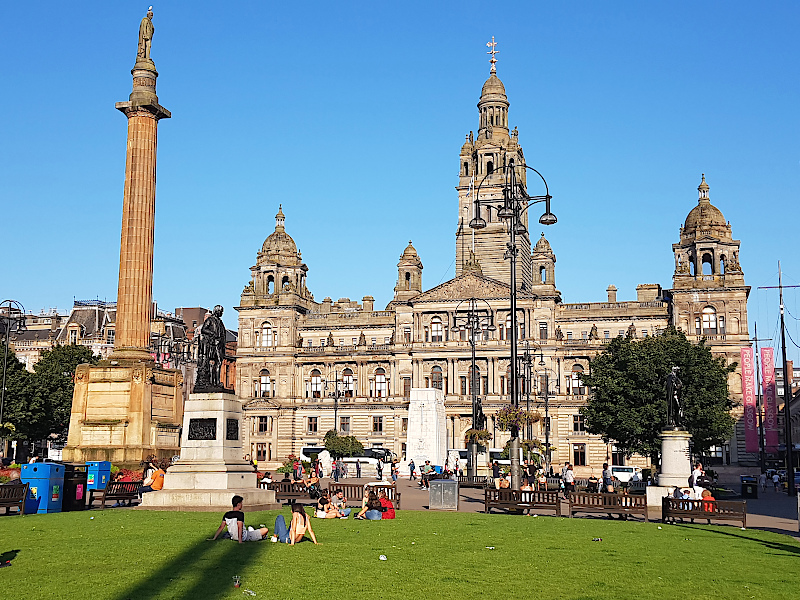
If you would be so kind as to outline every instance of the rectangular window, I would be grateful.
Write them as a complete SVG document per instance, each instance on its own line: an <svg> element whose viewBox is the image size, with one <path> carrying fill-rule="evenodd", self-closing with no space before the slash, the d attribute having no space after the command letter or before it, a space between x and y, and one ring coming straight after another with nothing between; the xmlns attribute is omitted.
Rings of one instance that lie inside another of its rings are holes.
<svg viewBox="0 0 800 600"><path fill-rule="evenodd" d="M583 340L587 340L588 338L588 332L586 331L582 331L581 333L581 337Z"/></svg>
<svg viewBox="0 0 800 600"><path fill-rule="evenodd" d="M340 417L340 426L339 428L341 433L345 435L349 435L350 431L350 417L348 416L346 417Z"/></svg>
<svg viewBox="0 0 800 600"><path fill-rule="evenodd" d="M573 332L571 331L567 331L567 338L568 340L572 340L573 338Z"/></svg>
<svg viewBox="0 0 800 600"><path fill-rule="evenodd" d="M344 346L345 344L345 340L342 338L340 338L339 341L339 346Z"/></svg>
<svg viewBox="0 0 800 600"><path fill-rule="evenodd" d="M376 337L372 337L371 340L371 345L373 346L377 345L377 339Z"/></svg>
<svg viewBox="0 0 800 600"><path fill-rule="evenodd" d="M326 342L327 342L326 338L321 338L320 341L320 346L324 347L325 345L326 347Z"/></svg>
<svg viewBox="0 0 800 600"><path fill-rule="evenodd" d="M403 433L407 433L408 429L408 418L402 418L401 427L402 434Z"/></svg>
<svg viewBox="0 0 800 600"><path fill-rule="evenodd" d="M424 327L424 340L425 342L429 342L429 331L428 327Z"/></svg>
<svg viewBox="0 0 800 600"><path fill-rule="evenodd" d="M403 395L406 399L410 398L411 384L411 378L407 377L403 378Z"/></svg>
<svg viewBox="0 0 800 600"><path fill-rule="evenodd" d="M404 327L403 332L403 339L404 343L411 343L411 328L409 327Z"/></svg>
<svg viewBox="0 0 800 600"><path fill-rule="evenodd" d="M256 460L260 462L268 460L267 457L267 444L263 443L259 443L261 444L256 444Z"/></svg>
<svg viewBox="0 0 800 600"><path fill-rule="evenodd" d="M112 328L107 330L107 343L112 344L114 343L115 339L115 329Z"/></svg>
<svg viewBox="0 0 800 600"><path fill-rule="evenodd" d="M372 433L383 433L383 416L373 416Z"/></svg>
<svg viewBox="0 0 800 600"><path fill-rule="evenodd" d="M318 433L318 417L308 417L307 429L308 433Z"/></svg>
<svg viewBox="0 0 800 600"><path fill-rule="evenodd" d="M461 375L460 380L461 395L467 395L467 377Z"/></svg>
<svg viewBox="0 0 800 600"><path fill-rule="evenodd" d="M648 330L644 329L642 330L641 331L642 337L644 338L648 337Z"/></svg>
<svg viewBox="0 0 800 600"><path fill-rule="evenodd" d="M271 433L272 428L271 425L271 417L265 416L258 416L258 434L266 434Z"/></svg>
<svg viewBox="0 0 800 600"><path fill-rule="evenodd" d="M609 339L610 337L610 331L606 330L604 332L604 337L605 339Z"/></svg>
<svg viewBox="0 0 800 600"><path fill-rule="evenodd" d="M719 316L717 320L718 323L719 333L724 335L726 333L725 328L725 317L723 316Z"/></svg>
<svg viewBox="0 0 800 600"><path fill-rule="evenodd" d="M586 429L585 428L585 419L583 415L579 414L573 416L573 433L585 433Z"/></svg>
<svg viewBox="0 0 800 600"><path fill-rule="evenodd" d="M618 331L618 337L624 337L625 335L625 330L621 329L619 330Z"/></svg>
<svg viewBox="0 0 800 600"><path fill-rule="evenodd" d="M357 338L352 338L352 345L355 346L357 345L357 340L358 342Z"/></svg>
<svg viewBox="0 0 800 600"><path fill-rule="evenodd" d="M573 444L573 466L586 466L586 444Z"/></svg>
<svg viewBox="0 0 800 600"><path fill-rule="evenodd" d="M77 343L77 330L71 330L69 333L69 345L73 345Z"/></svg>
<svg viewBox="0 0 800 600"><path fill-rule="evenodd" d="M547 340L548 338L548 326L546 322L540 322L539 325L539 339L543 340Z"/></svg>
<svg viewBox="0 0 800 600"><path fill-rule="evenodd" d="M308 339L307 342L307 347L312 347L313 341L312 339Z"/></svg>
<svg viewBox="0 0 800 600"><path fill-rule="evenodd" d="M612 465L617 466L625 466L625 453L621 451L614 447L612 453Z"/></svg>
<svg viewBox="0 0 800 600"><path fill-rule="evenodd" d="M389 346L391 338L389 337L385 337L384 340L384 344Z"/></svg>
<svg viewBox="0 0 800 600"><path fill-rule="evenodd" d="M482 379L482 392L483 396L488 395L488 376L483 376Z"/></svg>
<svg viewBox="0 0 800 600"><path fill-rule="evenodd" d="M500 395L506 395L506 380L505 376L501 376L500 379Z"/></svg>

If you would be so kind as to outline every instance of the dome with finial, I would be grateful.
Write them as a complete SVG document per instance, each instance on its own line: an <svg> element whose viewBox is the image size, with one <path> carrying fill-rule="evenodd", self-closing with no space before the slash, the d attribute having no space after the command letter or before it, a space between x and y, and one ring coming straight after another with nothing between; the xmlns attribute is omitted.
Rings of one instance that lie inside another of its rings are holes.
<svg viewBox="0 0 800 600"><path fill-rule="evenodd" d="M552 249L551 246L546 238L544 233L542 233L540 238L537 242L534 248L534 252L548 253L552 253Z"/></svg>
<svg viewBox="0 0 800 600"><path fill-rule="evenodd" d="M699 230L708 231L714 228L719 228L728 229L727 222L719 209L710 203L709 188L703 173L701 182L697 189L699 193L698 200L698 205L693 208L689 213L686 218L683 230L683 235L693 235Z"/></svg>
<svg viewBox="0 0 800 600"><path fill-rule="evenodd" d="M496 73L492 72L484 84L482 88L481 96L484 97L492 95L498 95L503 96L504 100L506 97L506 93L503 82L497 77Z"/></svg>
<svg viewBox="0 0 800 600"><path fill-rule="evenodd" d="M418 257L418 254L415 248L414 248L411 240L410 239L408 245L405 249L400 259L412 259Z"/></svg>
<svg viewBox="0 0 800 600"><path fill-rule="evenodd" d="M279 210L276 216L276 222L275 231L267 237L262 246L262 254L266 254L270 255L279 254L296 256L298 254L296 245L292 237L285 232L285 216L282 210L282 205L279 205Z"/></svg>

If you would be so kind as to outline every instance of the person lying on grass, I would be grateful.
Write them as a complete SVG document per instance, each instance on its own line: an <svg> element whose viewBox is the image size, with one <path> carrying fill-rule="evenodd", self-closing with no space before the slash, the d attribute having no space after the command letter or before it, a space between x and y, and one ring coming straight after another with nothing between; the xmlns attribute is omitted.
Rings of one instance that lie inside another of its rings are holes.
<svg viewBox="0 0 800 600"><path fill-rule="evenodd" d="M231 539L241 543L248 541L259 541L265 538L268 532L268 528L264 527L257 529L251 527L245 528L244 523L243 498L238 495L234 495L232 499L232 504L233 510L226 512L223 516L220 526L211 540L216 540L227 526Z"/></svg>
<svg viewBox="0 0 800 600"><path fill-rule="evenodd" d="M291 508L292 514L290 525L288 529L283 515L278 515L275 522L274 535L273 540L292 545L303 540L306 530L314 544L318 544L312 528L311 521L308 517L303 506L298 503L293 503Z"/></svg>

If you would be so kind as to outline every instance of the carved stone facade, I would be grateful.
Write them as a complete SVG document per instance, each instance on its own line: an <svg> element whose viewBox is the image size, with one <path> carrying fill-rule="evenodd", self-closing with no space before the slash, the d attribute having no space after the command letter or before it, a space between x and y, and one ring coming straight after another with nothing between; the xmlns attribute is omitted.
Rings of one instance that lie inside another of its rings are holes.
<svg viewBox="0 0 800 600"><path fill-rule="evenodd" d="M304 447L318 446L329 429L356 436L367 447L385 447L405 459L410 389L436 387L444 391L449 447L465 448L463 433L471 427L471 351L465 330L452 331L455 317L472 296L486 301L497 329L483 332L476 345L478 390L494 447L503 448L509 435L496 429L495 414L509 402L510 310L509 263L502 258L507 238L503 224L490 217L487 228L473 235L466 225L472 212L469 196L473 174L483 176L506 160L524 161L516 130L508 132L508 103L502 83L493 71L482 90L478 136L468 135L459 157L458 209L460 226L456 233L456 278L423 292L422 262L410 241L400 257L394 298L384 310L376 310L371 295L358 302L345 298L316 302L306 286L307 268L286 229L282 210L277 214L275 231L266 239L240 300L236 390L245 403L245 450L267 468L273 468L289 454L299 454ZM730 238L730 228L702 203L699 216L692 210L675 249L676 257L686 255L700 269L706 253L726 264L728 272L711 280L676 269L674 290L663 290L659 284L639 284L635 301L618 301L616 287L608 286L608 302L564 303L555 285L556 256L543 233L532 249L528 237L521 238L518 304L519 349L536 353L529 399L523 387L522 404L543 412L543 383L547 374L553 464L575 463L579 474L599 473L602 463L622 460L611 445L586 433L580 411L588 398L578 374L589 369L589 360L618 335L655 336L672 322L695 338L697 333L687 325L709 305L725 316L730 332L736 319L736 336L726 338L725 331L716 334L714 351L732 357L747 340L746 305L747 292L738 263L738 243ZM543 440L543 421L533 426L533 436ZM730 445L731 459L737 461L737 442ZM635 457L629 462L644 466L647 460ZM488 178L499 194L501 181ZM741 396L731 376L734 398ZM338 388L339 398L335 409L333 396Z"/></svg>

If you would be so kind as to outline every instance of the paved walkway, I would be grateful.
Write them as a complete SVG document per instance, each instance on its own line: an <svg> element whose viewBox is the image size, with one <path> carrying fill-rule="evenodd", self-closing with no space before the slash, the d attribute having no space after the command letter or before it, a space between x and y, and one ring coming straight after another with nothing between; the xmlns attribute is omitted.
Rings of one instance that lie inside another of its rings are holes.
<svg viewBox="0 0 800 600"><path fill-rule="evenodd" d="M759 492L759 499L747 499L747 517L748 527L767 530L798 537L797 498L788 497L785 492L775 492L769 489L765 492ZM428 491L419 489L418 482L400 478L396 486L401 494L402 510L428 510L429 496ZM461 488L459 512L482 512L484 508L483 490L474 488ZM341 482L362 484L377 480L374 478L346 478ZM649 516L650 520L660 520L660 508L650 509ZM323 487L334 485L333 480L327 478L323 479ZM563 514L567 514L566 502L563 507Z"/></svg>

